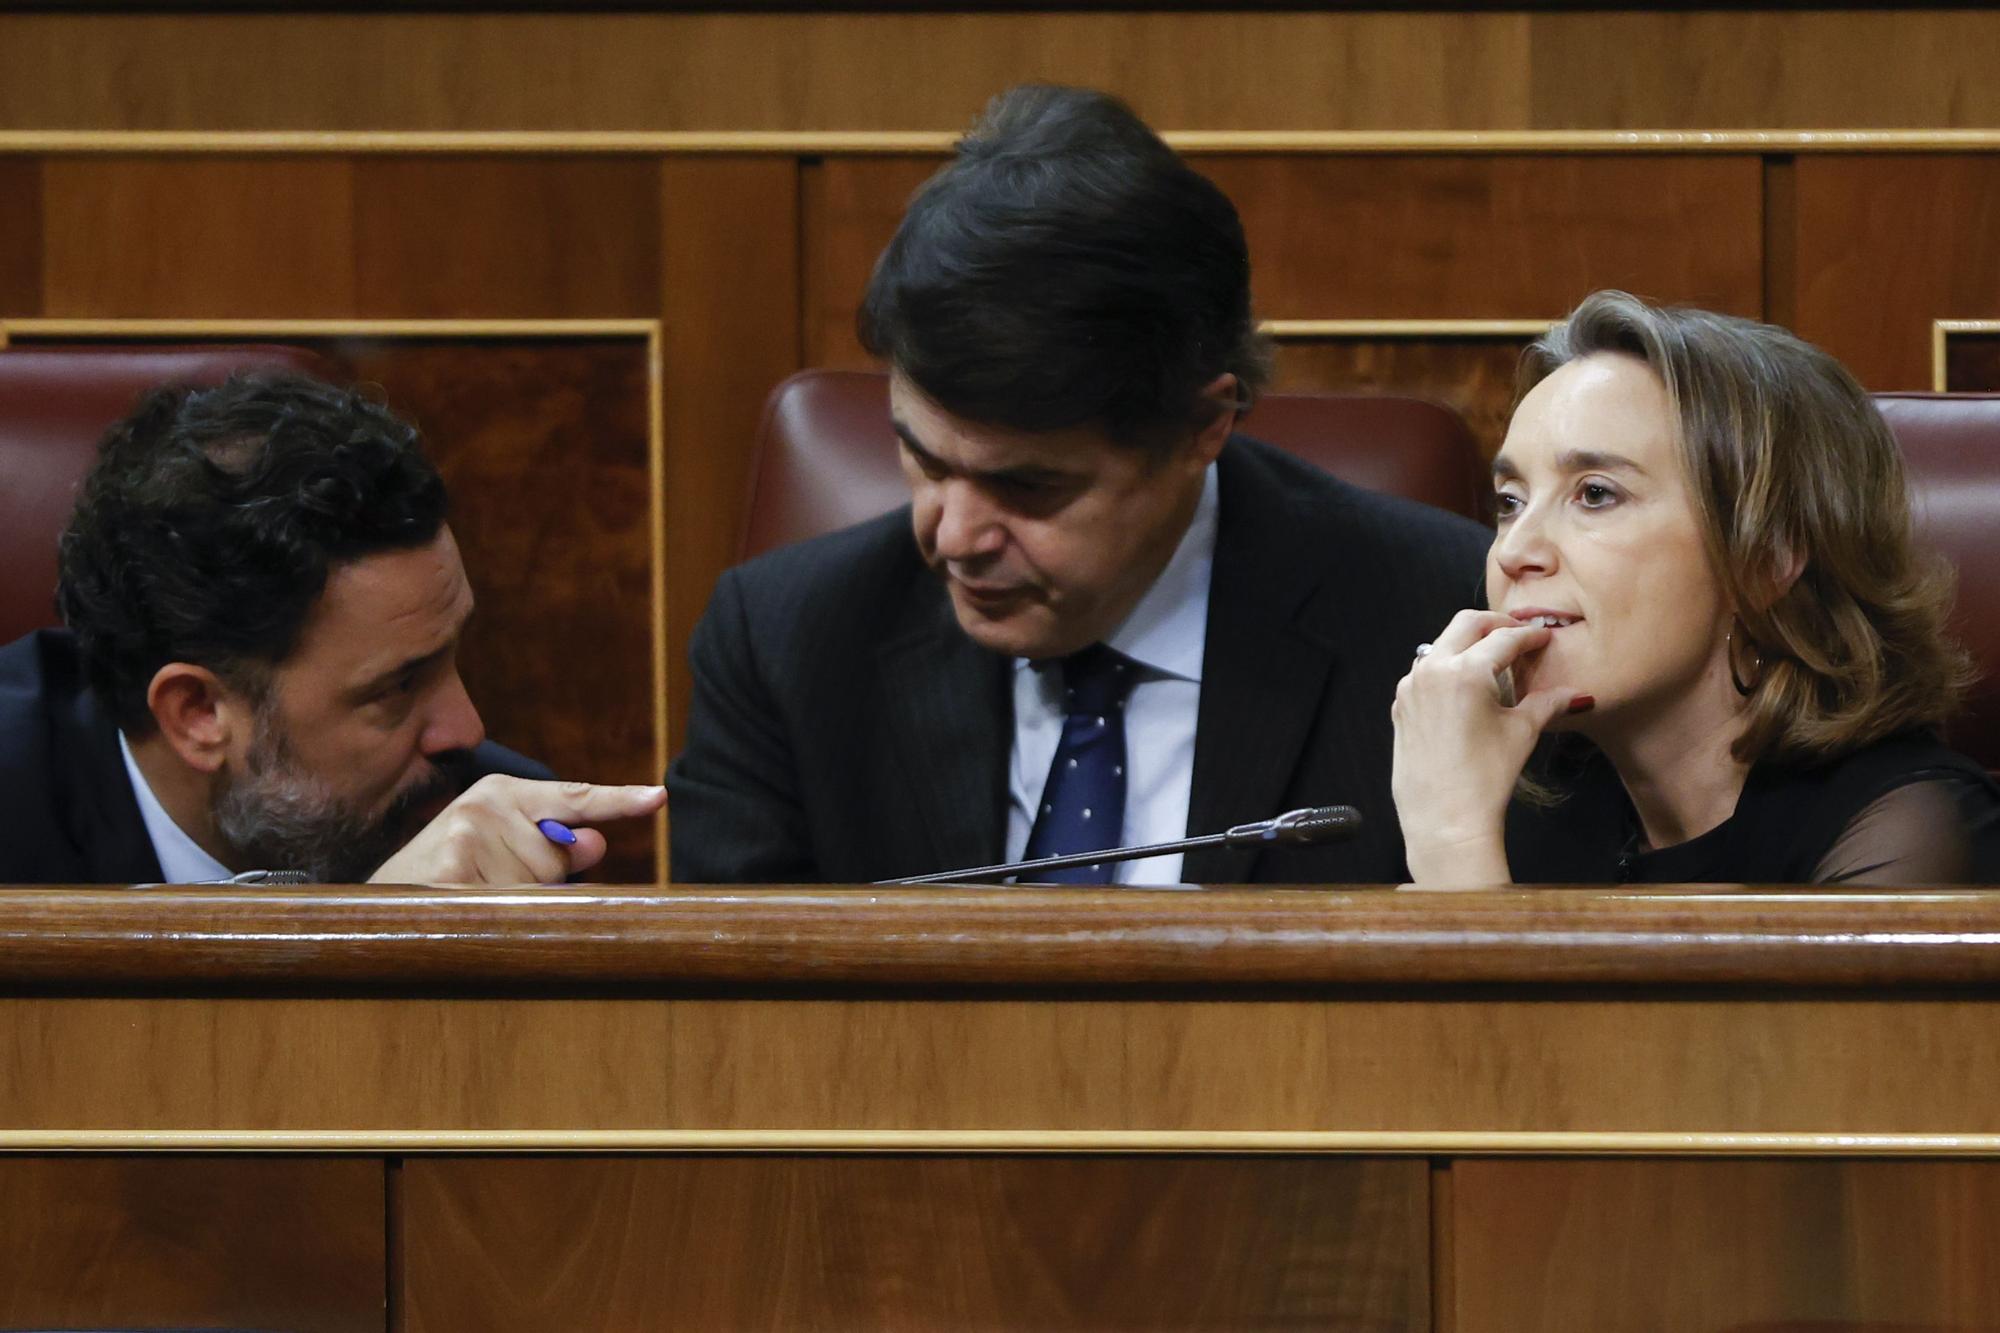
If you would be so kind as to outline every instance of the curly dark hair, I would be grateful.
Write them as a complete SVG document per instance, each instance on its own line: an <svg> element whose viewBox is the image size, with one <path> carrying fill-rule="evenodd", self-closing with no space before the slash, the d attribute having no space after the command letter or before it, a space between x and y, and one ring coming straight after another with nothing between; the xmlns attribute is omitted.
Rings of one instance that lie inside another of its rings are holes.
<svg viewBox="0 0 2000 1333"><path fill-rule="evenodd" d="M376 552L424 546L442 530L446 491L413 426L363 394L294 373L239 375L214 388L167 387L152 392L104 437L60 542L58 604L75 637L88 680L119 726L135 737L155 729L145 695L158 668L176 660L208 667L232 686L261 698L272 669L290 656L333 567Z"/></svg>
<svg viewBox="0 0 2000 1333"><path fill-rule="evenodd" d="M1238 212L1220 189L1185 163L1121 101L1103 92L1029 84L996 96L949 163L920 188L875 268L857 317L860 340L945 410L968 420L1033 432L1094 425L1124 444L1156 448L1212 419L1217 408L1200 390L1222 373L1235 374L1246 407L1270 378L1269 348L1252 315L1248 248Z"/></svg>

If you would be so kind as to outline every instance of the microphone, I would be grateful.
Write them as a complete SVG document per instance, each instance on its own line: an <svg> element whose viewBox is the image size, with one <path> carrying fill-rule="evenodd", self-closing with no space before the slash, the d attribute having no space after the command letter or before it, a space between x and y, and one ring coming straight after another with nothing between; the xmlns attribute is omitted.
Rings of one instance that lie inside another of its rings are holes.
<svg viewBox="0 0 2000 1333"><path fill-rule="evenodd" d="M1305 846L1353 835L1361 825L1362 817L1353 806L1340 805L1297 809L1271 819L1235 826L1225 832L1141 846L1105 849L880 881L878 885L914 885L988 881L1032 872L1147 858L1219 846Z"/></svg>

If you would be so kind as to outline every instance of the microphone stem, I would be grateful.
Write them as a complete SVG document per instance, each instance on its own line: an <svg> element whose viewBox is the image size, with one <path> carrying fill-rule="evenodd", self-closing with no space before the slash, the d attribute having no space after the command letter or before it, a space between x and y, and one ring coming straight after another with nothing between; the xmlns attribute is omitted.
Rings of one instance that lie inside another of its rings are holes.
<svg viewBox="0 0 2000 1333"><path fill-rule="evenodd" d="M1134 847L1108 848L1011 863L1007 862L975 868L879 881L880 885L910 885L978 882L1004 873L1004 877L1017 878L1032 872L1141 859L1223 845L1229 838L1229 833L1218 833L1203 836Z"/></svg>

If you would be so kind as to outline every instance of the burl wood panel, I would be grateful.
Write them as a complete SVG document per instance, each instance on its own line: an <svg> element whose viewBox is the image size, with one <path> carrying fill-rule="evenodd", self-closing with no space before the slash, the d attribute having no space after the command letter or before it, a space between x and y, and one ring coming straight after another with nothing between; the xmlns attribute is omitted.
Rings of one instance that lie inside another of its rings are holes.
<svg viewBox="0 0 2000 1333"><path fill-rule="evenodd" d="M332 348L360 380L381 385L389 402L420 426L452 494L451 520L479 603L459 656L463 676L493 738L545 762L562 777L608 782L657 782L653 673L647 347L639 338L344 341ZM595 878L647 883L655 878L650 820L604 826L613 852Z"/></svg>
<svg viewBox="0 0 2000 1333"><path fill-rule="evenodd" d="M1867 387L1877 391L1930 389L1933 319L2000 317L2000 183L2000 155L1925 155L1915 156L1862 155L1800 158L1796 167L1797 222L1797 331L1841 358Z"/></svg>
<svg viewBox="0 0 2000 1333"><path fill-rule="evenodd" d="M366 315L403 318L649 317L657 313L659 192L657 159L537 156L456 158L424 157L358 157L354 166L359 309Z"/></svg>
<svg viewBox="0 0 2000 1333"><path fill-rule="evenodd" d="M668 158L660 167L661 281L657 301L664 318L664 395L669 735L676 750L684 733L689 691L686 645L720 572L738 558L756 436L765 396L775 384L800 367L799 167L791 157Z"/></svg>
<svg viewBox="0 0 2000 1333"><path fill-rule="evenodd" d="M36 315L41 312L42 200L42 163L39 158L25 157L0 157L0 319Z"/></svg>
<svg viewBox="0 0 2000 1333"><path fill-rule="evenodd" d="M1428 1169L1424 1162L1320 1158L1122 1157L698 1156L561 1160L453 1158L414 1159L404 1168L404 1299L410 1333L632 1328L721 1329L1213 1330L1338 1329L1362 1333L1411 1333L1428 1328Z"/></svg>
<svg viewBox="0 0 2000 1333"><path fill-rule="evenodd" d="M1456 1333L1514 1333L1527 1329L1586 1329L1599 1333L1670 1329L1770 1333L1780 1330L1991 1330L2000 1301L2000 1162L1471 1160L1453 1164Z"/></svg>
<svg viewBox="0 0 2000 1333"><path fill-rule="evenodd" d="M2000 334L1979 334L1955 333L1947 335L1945 342L1945 390L1952 392L2000 393Z"/></svg>
<svg viewBox="0 0 2000 1333"><path fill-rule="evenodd" d="M1500 447L1511 412L1516 367L1528 337L1359 336L1334 338L1288 338L1278 342L1276 387L1287 391L1379 391L1430 399L1451 406L1467 421L1485 456L1491 457ZM1254 410L1243 429L1255 436L1257 428Z"/></svg>
<svg viewBox="0 0 2000 1333"><path fill-rule="evenodd" d="M349 159L321 157L279 158L115 157L49 158L44 167L44 314L59 317L309 318L347 316L355 309L354 172Z"/></svg>
<svg viewBox="0 0 2000 1333"><path fill-rule="evenodd" d="M1266 318L1556 318L1594 289L1617 286L1647 297L1754 315L1761 309L1761 163L1755 156L1354 156L1196 156L1189 161L1221 186L1237 205L1248 235L1259 314Z"/></svg>
<svg viewBox="0 0 2000 1333"><path fill-rule="evenodd" d="M368 1159L152 1157L0 1157L0 1325L12 1328L251 1327L299 1333L378 1333L385 1328L385 1200L382 1162Z"/></svg>
<svg viewBox="0 0 2000 1333"><path fill-rule="evenodd" d="M1892 993L1851 998L1551 999L1545 990L1499 999L1447 988L1280 1001L1096 999L693 999L0 999L0 1124L14 1130L747 1130L1054 1130L1906 1134L2000 1134L2000 1067L1990 1002Z"/></svg>

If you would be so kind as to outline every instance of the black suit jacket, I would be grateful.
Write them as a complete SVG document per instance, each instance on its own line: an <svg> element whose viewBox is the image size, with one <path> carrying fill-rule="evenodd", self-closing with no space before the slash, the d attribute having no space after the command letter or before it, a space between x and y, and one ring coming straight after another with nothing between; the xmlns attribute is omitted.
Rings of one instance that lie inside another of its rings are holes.
<svg viewBox="0 0 2000 1333"><path fill-rule="evenodd" d="M73 636L62 630L41 630L0 649L0 822L0 884L121 884L157 882L163 875L145 828L119 747L116 727L83 679ZM531 778L551 777L544 766L488 741L472 752L475 776L496 772Z"/></svg>
<svg viewBox="0 0 2000 1333"><path fill-rule="evenodd" d="M958 627L944 588L919 559L906 510L763 557L725 573L691 643L694 695L686 748L669 771L672 876L678 882L862 882L1002 861L1013 737L1010 660L977 647ZM1366 821L1354 840L1305 850L1212 849L1188 855L1183 874L1193 882L1397 882L1407 877L1390 792L1391 700L1417 643L1433 638L1459 609L1475 603L1490 531L1457 515L1354 487L1271 447L1236 436L1219 457L1219 512L1188 822L1190 832L1206 833L1307 805L1355 804Z"/></svg>

